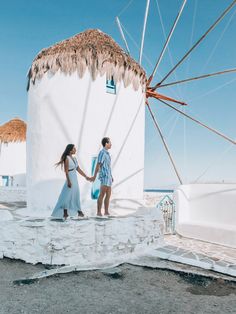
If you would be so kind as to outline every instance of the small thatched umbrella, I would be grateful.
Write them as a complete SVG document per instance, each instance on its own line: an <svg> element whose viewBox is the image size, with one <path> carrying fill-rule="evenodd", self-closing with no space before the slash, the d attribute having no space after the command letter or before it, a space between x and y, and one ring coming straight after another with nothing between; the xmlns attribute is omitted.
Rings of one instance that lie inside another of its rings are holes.
<svg viewBox="0 0 236 314"><path fill-rule="evenodd" d="M8 185L25 185L26 169L26 123L22 120L18 118L15 118L0 126L0 178L8 180L6 182L1 180L0 181L0 185L7 182L7 186Z"/></svg>
<svg viewBox="0 0 236 314"><path fill-rule="evenodd" d="M26 123L22 120L18 118L15 118L0 126L0 141L1 143L18 142L25 142L26 140Z"/></svg>

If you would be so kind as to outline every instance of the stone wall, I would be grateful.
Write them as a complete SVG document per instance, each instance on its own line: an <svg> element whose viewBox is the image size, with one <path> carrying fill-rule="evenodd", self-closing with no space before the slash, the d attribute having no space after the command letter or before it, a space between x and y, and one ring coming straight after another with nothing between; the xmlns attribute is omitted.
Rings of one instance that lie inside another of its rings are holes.
<svg viewBox="0 0 236 314"><path fill-rule="evenodd" d="M60 265L96 265L101 263L123 261L132 254L144 254L145 251L163 244L163 223L159 213L156 208L138 212L131 216L101 219L99 218L92 218L84 220L52 221L48 219L15 220L11 221L0 222L0 257L6 257L23 260L34 264L38 263Z"/></svg>
<svg viewBox="0 0 236 314"><path fill-rule="evenodd" d="M235 248L236 246L236 184L195 184L181 185L175 190L174 199L176 206L176 229L179 234L185 237L197 239Z"/></svg>
<svg viewBox="0 0 236 314"><path fill-rule="evenodd" d="M0 187L0 202L16 202L18 201L22 202L26 201L26 188L22 187Z"/></svg>

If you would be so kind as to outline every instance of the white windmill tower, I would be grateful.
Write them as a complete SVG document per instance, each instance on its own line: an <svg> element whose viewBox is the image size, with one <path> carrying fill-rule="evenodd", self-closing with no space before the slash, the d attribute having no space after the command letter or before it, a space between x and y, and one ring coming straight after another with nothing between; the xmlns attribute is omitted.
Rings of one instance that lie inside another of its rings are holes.
<svg viewBox="0 0 236 314"><path fill-rule="evenodd" d="M87 174L91 175L93 159L98 153L101 146L101 139L105 136L109 136L113 141L112 156L112 168L115 181L113 187L113 198L119 198L142 199L143 193L144 145L145 99L146 75L142 67L120 48L112 38L99 30L86 30L86 31L67 39L41 51L33 61L29 74L28 94L29 98L27 146L28 205L31 209L38 210L47 209L51 211L55 205L59 192L64 181L64 173L59 169L55 169L54 165L68 143L73 143L77 146L78 156L78 162ZM91 199L91 184L81 179L80 184L82 203Z"/></svg>
<svg viewBox="0 0 236 314"><path fill-rule="evenodd" d="M19 118L15 118L11 120L0 126L0 185L9 186L25 186L26 182L26 123Z"/></svg>

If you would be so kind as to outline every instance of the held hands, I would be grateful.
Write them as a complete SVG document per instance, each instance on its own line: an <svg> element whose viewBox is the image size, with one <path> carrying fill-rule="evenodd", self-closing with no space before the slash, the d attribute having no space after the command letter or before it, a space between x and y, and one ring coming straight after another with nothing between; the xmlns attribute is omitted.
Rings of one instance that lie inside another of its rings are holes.
<svg viewBox="0 0 236 314"><path fill-rule="evenodd" d="M96 178L97 177L93 176L90 178L91 182L94 182Z"/></svg>
<svg viewBox="0 0 236 314"><path fill-rule="evenodd" d="M95 178L93 177L87 177L86 175L86 180L90 182L94 182Z"/></svg>

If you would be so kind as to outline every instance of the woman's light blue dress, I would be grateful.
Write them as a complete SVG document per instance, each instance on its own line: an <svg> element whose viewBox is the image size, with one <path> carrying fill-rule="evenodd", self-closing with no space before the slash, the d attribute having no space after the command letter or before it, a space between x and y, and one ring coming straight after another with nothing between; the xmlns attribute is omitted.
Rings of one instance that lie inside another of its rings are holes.
<svg viewBox="0 0 236 314"><path fill-rule="evenodd" d="M52 216L58 218L63 218L64 213L64 209L67 209L67 212L69 216L74 216L79 212L77 211L81 211L80 196L80 192L77 177L76 169L78 166L77 160L73 157L67 156L69 163L69 170L68 174L72 185L70 189L67 184L67 179L65 182L56 205L51 215Z"/></svg>

